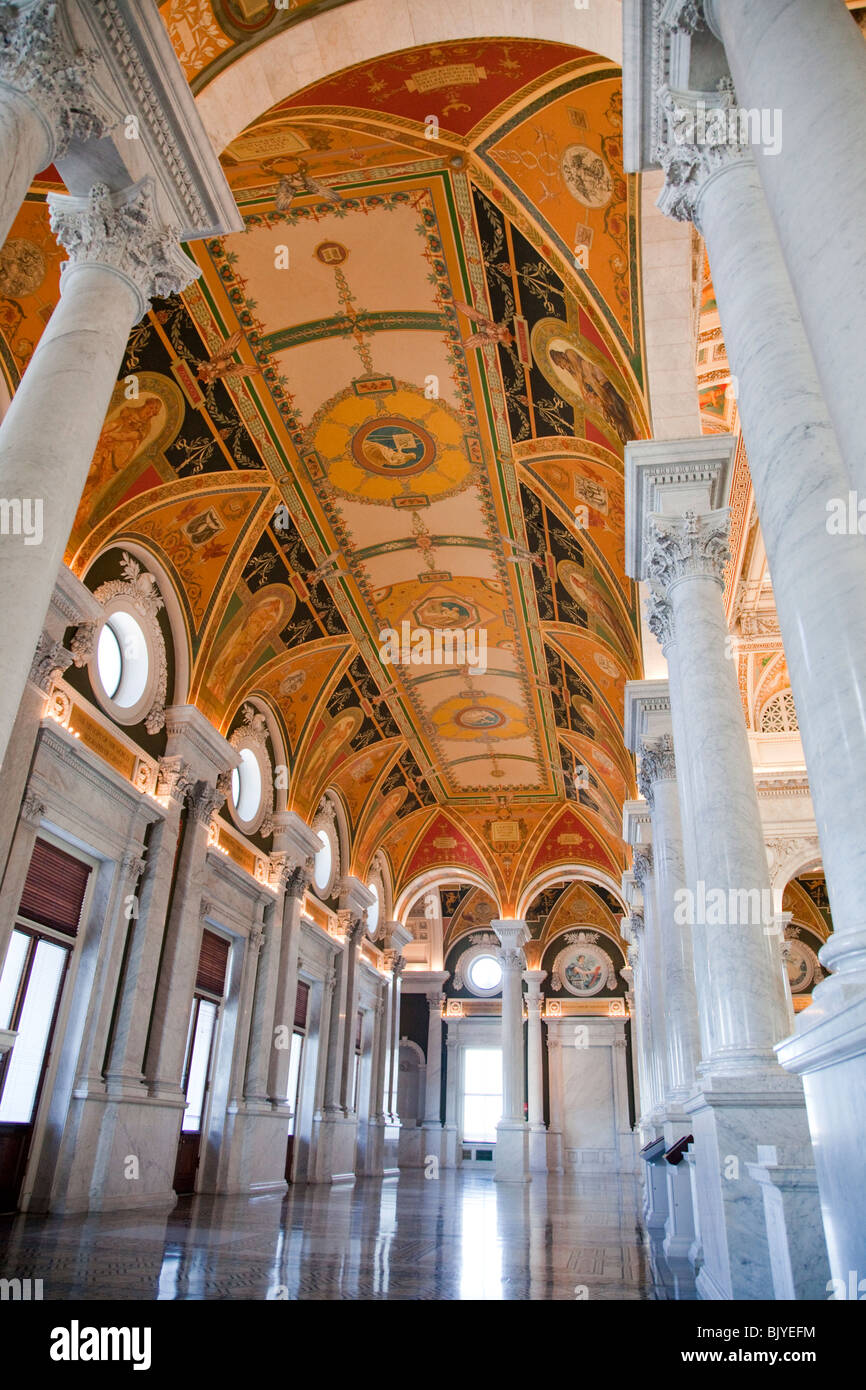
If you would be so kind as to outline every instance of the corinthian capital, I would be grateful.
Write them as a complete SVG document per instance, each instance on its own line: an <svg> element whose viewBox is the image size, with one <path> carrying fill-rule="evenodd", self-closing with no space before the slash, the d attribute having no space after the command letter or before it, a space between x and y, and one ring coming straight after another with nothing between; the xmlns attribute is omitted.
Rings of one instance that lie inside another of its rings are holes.
<svg viewBox="0 0 866 1390"><path fill-rule="evenodd" d="M666 733L655 739L643 739L641 743L641 757L638 776L638 785L642 795L650 806L654 806L654 788L657 781L673 781L676 777L676 766L672 734Z"/></svg>
<svg viewBox="0 0 866 1390"><path fill-rule="evenodd" d="M111 193L105 184L95 184L87 198L53 194L48 197L51 228L71 258L63 266L64 278L85 266L99 267L119 276L130 288L138 302L138 319L146 313L152 298L169 296L181 291L199 275L199 268L185 256L179 244L177 230L166 226L160 219L155 202L153 178L147 177L120 193Z"/></svg>
<svg viewBox="0 0 866 1390"><path fill-rule="evenodd" d="M646 574L654 590L666 598L672 585L679 579L703 576L713 578L721 585L725 567L731 557L728 546L729 509L723 508L700 516L690 510L679 517L653 515L650 519L650 533L646 559Z"/></svg>
<svg viewBox="0 0 866 1390"><path fill-rule="evenodd" d="M664 653L674 641L675 636L672 605L656 587L652 587L646 601L645 608L648 627L657 639Z"/></svg>
<svg viewBox="0 0 866 1390"><path fill-rule="evenodd" d="M55 681L60 678L73 660L73 654L64 648L61 642L53 641L44 630L40 635L30 669L29 680L45 693L49 694Z"/></svg>
<svg viewBox="0 0 866 1390"><path fill-rule="evenodd" d="M723 79L716 93L708 94L675 91L663 86L659 92L659 124L660 140L657 157L665 173L665 185L657 204L663 212L677 220L694 222L700 229L700 199L710 179L739 164L746 158L748 148L741 138L740 115L730 79Z"/></svg>
<svg viewBox="0 0 866 1390"><path fill-rule="evenodd" d="M27 6L0 3L0 82L20 93L37 109L50 135L50 161L65 154L72 138L83 141L101 138L115 121L95 89L95 76L98 53L78 49L64 22L62 5L55 0L33 0Z"/></svg>
<svg viewBox="0 0 866 1390"><path fill-rule="evenodd" d="M190 811L197 822L209 826L214 816L222 807L225 801L224 795L214 787L205 782L199 782L189 799Z"/></svg>

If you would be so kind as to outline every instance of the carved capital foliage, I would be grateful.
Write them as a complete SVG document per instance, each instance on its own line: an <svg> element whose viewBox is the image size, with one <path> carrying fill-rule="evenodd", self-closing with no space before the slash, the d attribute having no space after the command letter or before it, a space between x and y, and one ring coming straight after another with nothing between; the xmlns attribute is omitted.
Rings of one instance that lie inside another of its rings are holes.
<svg viewBox="0 0 866 1390"><path fill-rule="evenodd" d="M681 517L651 516L646 565L647 576L654 590L667 597L671 585L680 579L694 577L710 577L721 585L725 568L731 557L728 545L729 523L729 510L725 508L703 515L688 510Z"/></svg>
<svg viewBox="0 0 866 1390"><path fill-rule="evenodd" d="M654 807L654 786L657 781L673 781L676 777L676 767L673 738L669 732L655 739L643 739L641 743L641 756L638 774L638 785L642 795L646 800L650 807Z"/></svg>
<svg viewBox="0 0 866 1390"><path fill-rule="evenodd" d="M522 950L512 947L504 947L500 953L500 959L502 964L503 970L522 972L526 967L525 959Z"/></svg>
<svg viewBox="0 0 866 1390"><path fill-rule="evenodd" d="M629 917L629 924L632 931L642 933L645 925L643 912L633 911Z"/></svg>
<svg viewBox="0 0 866 1390"><path fill-rule="evenodd" d="M30 825L38 828L45 813L46 807L29 788L23 798L20 810L20 819Z"/></svg>
<svg viewBox="0 0 866 1390"><path fill-rule="evenodd" d="M192 816L199 823L209 826L214 817L224 805L225 799L224 795L214 787L205 782L198 782L189 797L189 805Z"/></svg>
<svg viewBox="0 0 866 1390"><path fill-rule="evenodd" d="M635 878L643 891L646 877L653 872L653 858L651 845L635 846L633 853L633 867Z"/></svg>
<svg viewBox="0 0 866 1390"><path fill-rule="evenodd" d="M60 678L72 662L74 655L59 642L53 640L43 631L40 635L30 669L29 680L45 693L49 694L55 681Z"/></svg>
<svg viewBox="0 0 866 1390"><path fill-rule="evenodd" d="M70 646L71 652L75 666L80 668L86 665L95 654L99 625L95 622L90 622L79 625L75 631Z"/></svg>
<svg viewBox="0 0 866 1390"><path fill-rule="evenodd" d="M158 797L168 797L181 804L194 784L191 766L179 756L160 756L156 792Z"/></svg>
<svg viewBox="0 0 866 1390"><path fill-rule="evenodd" d="M0 80L26 96L40 111L53 133L53 159L65 154L72 138L83 141L101 138L114 122L95 90L95 75L99 55L95 52L76 49L62 22L63 7L55 0L36 0L24 9L9 3L0 4Z"/></svg>
<svg viewBox="0 0 866 1390"><path fill-rule="evenodd" d="M71 258L64 266L64 274L82 266L97 266L110 270L126 280L139 298L139 317L143 317L153 297L168 297L186 288L199 274L197 267L186 257L179 244L177 229L164 226L156 210L153 179L145 178L127 190L113 195L105 184L95 184L86 199L53 194L48 197L51 228Z"/></svg>
<svg viewBox="0 0 866 1390"><path fill-rule="evenodd" d="M728 78L721 81L711 104L702 95L672 91L669 87L662 87L658 95L660 140L657 155L665 174L665 186L657 203L662 211L677 220L694 222L700 228L700 198L710 178L727 169L741 165L746 157L748 147L741 137L740 120L735 94Z"/></svg>
<svg viewBox="0 0 866 1390"><path fill-rule="evenodd" d="M675 639L672 605L656 586L651 586L650 592L646 600L645 609L648 627L655 636L665 653Z"/></svg>
<svg viewBox="0 0 866 1390"><path fill-rule="evenodd" d="M121 862L121 869L124 876L133 879L138 879L144 871L146 865L144 859L134 851L127 851L123 856Z"/></svg>
<svg viewBox="0 0 866 1390"><path fill-rule="evenodd" d="M287 871L285 882L286 895L292 898L302 899L310 887L312 880L312 861L308 860L303 866L297 865Z"/></svg>

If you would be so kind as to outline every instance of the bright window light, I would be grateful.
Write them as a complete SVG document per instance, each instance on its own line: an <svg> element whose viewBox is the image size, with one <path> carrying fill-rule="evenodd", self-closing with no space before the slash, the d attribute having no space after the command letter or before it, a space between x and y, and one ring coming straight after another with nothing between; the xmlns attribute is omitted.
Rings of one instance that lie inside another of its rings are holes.
<svg viewBox="0 0 866 1390"><path fill-rule="evenodd" d="M500 1048L466 1048L463 1054L464 1059L463 1140L471 1142L496 1142L496 1126L502 1115L502 1054Z"/></svg>
<svg viewBox="0 0 866 1390"><path fill-rule="evenodd" d="M470 982L476 989L485 991L497 989L501 985L502 975L502 968L500 963L493 955L479 955L473 959L469 967L468 974Z"/></svg>
<svg viewBox="0 0 866 1390"><path fill-rule="evenodd" d="M327 890L331 878L333 858L331 841L326 831L320 829L318 836L322 847L316 852L314 860L314 882L319 893Z"/></svg>
<svg viewBox="0 0 866 1390"><path fill-rule="evenodd" d="M147 686L150 664L147 642L140 624L130 613L120 610L111 614L101 630L97 648L97 664L100 680L107 696L120 708L132 708L141 700Z"/></svg>
<svg viewBox="0 0 866 1390"><path fill-rule="evenodd" d="M240 752L241 764L232 771L232 797L238 818L245 823L253 820L260 806L262 797L262 778L260 766L254 752L248 748L242 748Z"/></svg>

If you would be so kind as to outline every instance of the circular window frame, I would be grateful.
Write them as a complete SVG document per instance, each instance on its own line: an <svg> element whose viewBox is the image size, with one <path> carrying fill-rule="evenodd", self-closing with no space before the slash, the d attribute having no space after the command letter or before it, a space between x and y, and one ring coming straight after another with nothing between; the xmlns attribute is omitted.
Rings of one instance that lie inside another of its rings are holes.
<svg viewBox="0 0 866 1390"><path fill-rule="evenodd" d="M241 737L233 746L238 754L250 753L258 765L260 777L260 792L259 801L255 812L248 820L242 817L235 801L233 788L230 783L229 795L225 801L231 818L236 827L247 836L255 834L261 825L272 803L273 770L263 742ZM236 770L241 774L242 761Z"/></svg>
<svg viewBox="0 0 866 1390"><path fill-rule="evenodd" d="M108 600L104 606L104 614L88 665L88 672L92 690L100 707L118 724L131 727L142 722L153 708L159 693L160 678L165 669L164 649L160 652L152 622L122 595ZM121 705L106 690L100 674L98 658L99 640L106 625L111 626L121 652L121 673L118 691L122 686L124 678L124 666L123 641L110 622L116 614L122 614L134 621L143 636L148 668L143 690L139 699L130 705Z"/></svg>
<svg viewBox="0 0 866 1390"><path fill-rule="evenodd" d="M495 987L483 989L473 983L470 974L474 961L481 956L497 957L497 953L501 951L501 945L496 937L492 935L492 939L477 942L462 952L456 964L453 981L453 988L458 991L465 989L476 998L494 998L502 993L503 977L501 974L499 981Z"/></svg>
<svg viewBox="0 0 866 1390"><path fill-rule="evenodd" d="M314 833L320 837L324 835L330 845L331 853L331 860L329 876L325 885L321 887L315 876L315 857L312 883L312 887L317 897L323 901L327 899L332 895L335 883L339 873L340 859L340 853L339 840L334 819L328 815L324 815L317 818L312 827Z"/></svg>

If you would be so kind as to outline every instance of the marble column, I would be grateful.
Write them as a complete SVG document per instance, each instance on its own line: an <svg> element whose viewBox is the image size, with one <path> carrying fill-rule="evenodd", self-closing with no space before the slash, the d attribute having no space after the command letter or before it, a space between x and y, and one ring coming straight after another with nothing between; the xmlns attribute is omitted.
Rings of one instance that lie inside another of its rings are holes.
<svg viewBox="0 0 866 1390"><path fill-rule="evenodd" d="M529 939L529 930L522 920L494 920L489 924L501 943L502 983L501 1028L503 1082L502 1117L498 1124L494 1160L496 1181L527 1182L531 1180L529 1164L529 1131L524 1115L525 1070L524 1066L522 977L526 965L522 947Z"/></svg>
<svg viewBox="0 0 866 1390"><path fill-rule="evenodd" d="M642 738L639 771L639 786L650 809L653 833L653 855L665 1015L665 1109L674 1112L694 1088L697 1064L701 1059L691 929L677 920L677 905L685 883L685 875L673 739L672 733L662 733L657 738Z"/></svg>
<svg viewBox="0 0 866 1390"><path fill-rule="evenodd" d="M385 1177L399 1173L400 1122L397 1097L399 1074L399 1037L401 978L406 963L402 951L412 938L411 932L397 921L384 923L385 954L385 967L388 972L388 981L382 1063L384 1089L383 1100L384 1145L383 1168Z"/></svg>
<svg viewBox="0 0 866 1390"><path fill-rule="evenodd" d="M363 919L354 916L349 908L338 913L346 940L346 983L345 1020L343 1029L340 1092L340 1105L345 1115L355 1116L355 1097L352 1093L355 1049L356 1018L358 994L358 963L362 941L366 933L366 925Z"/></svg>
<svg viewBox="0 0 866 1390"><path fill-rule="evenodd" d="M112 118L95 85L97 63L95 53L80 50L66 22L65 7L52 0L36 0L20 7L5 5L0 13L0 246L4 243L35 175L66 154L71 141L100 140L112 123Z"/></svg>
<svg viewBox="0 0 866 1390"><path fill-rule="evenodd" d="M647 1061L651 1046L651 1033L645 983L643 976L643 955L642 940L644 929L643 913L632 911L628 917L620 919L620 929L624 939L628 942L628 968L631 977L630 1014L632 1025L632 1049L634 1057L636 1122L638 1126L645 1107L645 1098L648 1092Z"/></svg>
<svg viewBox="0 0 866 1390"><path fill-rule="evenodd" d="M548 1171L547 1128L544 1122L543 1101L542 1034L542 1013L545 1002L540 989L548 972L541 970L528 970L523 973L523 979L527 985L527 1069L529 1144L529 1166L532 1171Z"/></svg>
<svg viewBox="0 0 866 1390"><path fill-rule="evenodd" d="M641 1125L649 1130L660 1126L664 1110L667 1019L665 1009L663 971L652 844L647 839L635 840L636 835L647 836L650 827L643 823L649 819L646 804L628 802L623 810L627 839L633 848L633 875L641 895L644 926L642 941L642 964L647 1012L650 1019L651 1048L646 1060L648 1085L641 1120Z"/></svg>
<svg viewBox="0 0 866 1390"><path fill-rule="evenodd" d="M762 1202L745 1169L759 1140L803 1142L807 1133L802 1093L776 1064L773 1045L785 1031L787 1016L772 922L773 902L742 707L726 630L721 583L727 556L727 511L718 505L729 480L731 444L719 436L667 444L629 445L627 463L628 556L632 574L651 580L655 623L672 625L678 654L669 689L674 726L686 747L677 746L677 764L687 763L694 824L686 870L687 887L677 920L692 931L703 1054L695 1095L683 1103L695 1141L697 1186L704 1260L697 1282L703 1298L772 1297L772 1277Z"/></svg>
<svg viewBox="0 0 866 1390"><path fill-rule="evenodd" d="M866 500L866 454L863 449L862 392L866 371L866 252L862 232L866 219L866 44L844 5L836 0L710 0L705 9L712 31L722 40L740 108L764 111L775 123L781 148L771 155L756 147L756 165L808 338L833 426L854 488Z"/></svg>
<svg viewBox="0 0 866 1390"><path fill-rule="evenodd" d="M268 1051L267 1095L274 1106L285 1106L287 1102L289 1063L289 1048L275 1048L273 1041L276 1028L285 1029L291 1036L298 979L298 956L301 926L301 905L311 881L310 869L306 861L300 864L294 861L294 854L284 850L271 855L276 872L284 887L281 906L282 926L279 938L279 954L275 985L272 1019L271 1041Z"/></svg>
<svg viewBox="0 0 866 1390"><path fill-rule="evenodd" d="M833 500L846 499L850 481L818 380L814 359L751 154L735 148L676 146L672 138L661 154L669 177L661 204L674 216L693 219L705 237L729 360L738 381L738 403L808 771L835 931L820 953L823 965L834 972L814 990L812 1006L796 1016L797 1034L776 1049L784 1067L803 1076L812 1132L819 1141L816 1158L833 1275L844 1279L857 1262L866 1231L866 1201L855 1178L866 1113L866 969L866 911L862 891L866 862L866 843L860 829L866 817L866 642L866 541L848 527L837 533L828 526ZM658 100L669 123L695 99L695 94L660 94Z"/></svg>
<svg viewBox="0 0 866 1390"><path fill-rule="evenodd" d="M110 193L104 185L95 186L89 198L49 195L52 228L69 254L61 279L61 298L38 344L0 428L0 495L30 508L31 524L18 535L6 535L0 548L0 587L4 616L0 637L0 665L6 674L0 690L0 761L5 753L54 586L132 326L146 312L151 296L173 294L186 286L199 272L157 217L153 181L148 178L121 193Z"/></svg>
<svg viewBox="0 0 866 1390"><path fill-rule="evenodd" d="M423 1134L424 1160L431 1154L441 1162L442 1154L443 1133L441 1113L441 1092L442 1012L445 1002L440 985L426 994L428 1006L428 1030L426 1056L424 1117L422 1125ZM448 977L442 973L442 983Z"/></svg>

